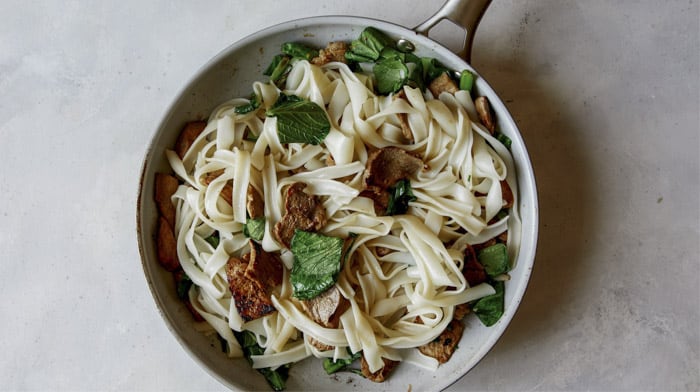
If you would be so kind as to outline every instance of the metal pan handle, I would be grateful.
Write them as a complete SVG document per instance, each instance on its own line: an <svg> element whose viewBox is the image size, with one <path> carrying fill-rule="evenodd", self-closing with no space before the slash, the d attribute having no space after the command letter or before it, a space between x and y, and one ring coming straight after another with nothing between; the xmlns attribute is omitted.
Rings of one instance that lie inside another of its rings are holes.
<svg viewBox="0 0 700 392"><path fill-rule="evenodd" d="M470 63L471 61L471 53L474 36L477 27L483 15L490 4L492 0L447 0L439 10L432 16L424 22L413 29L417 33L428 36L430 30L444 19L448 19L464 29L466 33L466 37L462 48L457 54Z"/></svg>

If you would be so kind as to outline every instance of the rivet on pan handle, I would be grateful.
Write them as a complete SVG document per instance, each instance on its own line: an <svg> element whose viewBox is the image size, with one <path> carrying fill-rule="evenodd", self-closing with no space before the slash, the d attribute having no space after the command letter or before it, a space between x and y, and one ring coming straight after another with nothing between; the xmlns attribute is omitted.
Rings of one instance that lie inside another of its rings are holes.
<svg viewBox="0 0 700 392"><path fill-rule="evenodd" d="M448 0L443 5L436 13L423 23L413 29L418 33L427 36L432 28L444 19L448 19L464 29L466 33L465 41L462 48L457 54L470 64L473 40L476 29L483 15L490 4L492 0Z"/></svg>

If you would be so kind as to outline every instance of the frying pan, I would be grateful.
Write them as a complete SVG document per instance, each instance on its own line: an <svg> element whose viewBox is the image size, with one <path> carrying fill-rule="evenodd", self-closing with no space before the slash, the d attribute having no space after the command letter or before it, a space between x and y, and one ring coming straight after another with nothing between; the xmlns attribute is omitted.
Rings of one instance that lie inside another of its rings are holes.
<svg viewBox="0 0 700 392"><path fill-rule="evenodd" d="M165 113L145 155L139 185L137 204L137 236L145 276L155 301L168 327L187 352L214 377L231 389L254 390L269 390L267 383L244 359L230 359L220 350L218 340L197 331L190 313L177 296L171 273L162 268L157 261L155 241L157 209L153 200L155 172L170 172L164 151L173 146L180 130L187 121L206 118L217 104L233 97L247 96L254 81L261 80L263 71L284 42L295 41L322 48L330 41L344 40L348 42L356 38L365 27L374 26L396 39L403 38L415 44L417 56L435 57L448 68L455 70L469 69L477 75L474 96L487 95L496 116L498 129L511 139L519 199L518 208L522 223L520 241L510 281L506 286L505 313L496 325L486 328L474 317L466 317L465 333L452 359L433 372L407 364L400 365L386 382L377 384L354 375L327 376L322 368L320 361L312 358L292 366L287 384L287 390L315 390L354 389L366 391L381 390L443 390L467 373L490 349L501 335L512 318L524 293L533 265L537 238L538 208L534 176L525 146L516 125L501 100L480 74L468 64L475 29L491 0L448 0L434 15L413 30L384 21L361 17L339 16L314 17L287 22L261 30L229 46L203 66L179 93ZM446 18L466 30L466 38L462 49L456 54L428 37L433 27Z"/></svg>

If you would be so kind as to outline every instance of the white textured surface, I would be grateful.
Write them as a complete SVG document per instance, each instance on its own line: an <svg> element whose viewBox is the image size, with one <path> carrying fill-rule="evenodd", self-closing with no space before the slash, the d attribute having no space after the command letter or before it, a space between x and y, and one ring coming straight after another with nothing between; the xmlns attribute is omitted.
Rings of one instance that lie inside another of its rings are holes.
<svg viewBox="0 0 700 392"><path fill-rule="evenodd" d="M522 306L505 335L483 361L450 390L700 390L700 103L699 98L700 8L696 1L520 1L495 0L480 26L475 45L474 64L507 103L527 143L538 180L541 216L540 238L534 272ZM228 44L268 25L305 16L331 14L370 16L413 27L431 14L441 2L417 2L408 8L404 0L307 1L208 1L204 6L184 1L115 2L3 0L0 4L0 331L0 389L105 390L219 390L224 389L181 350L161 320L143 277L136 244L135 202L142 155L163 111L179 89L200 66Z"/></svg>

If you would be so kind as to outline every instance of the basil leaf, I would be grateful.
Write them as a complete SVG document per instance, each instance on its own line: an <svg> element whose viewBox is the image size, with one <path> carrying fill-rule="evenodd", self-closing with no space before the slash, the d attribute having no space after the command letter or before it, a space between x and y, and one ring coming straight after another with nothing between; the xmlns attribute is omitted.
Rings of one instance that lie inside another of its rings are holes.
<svg viewBox="0 0 700 392"><path fill-rule="evenodd" d="M279 138L281 143L307 143L315 145L320 144L328 134L330 130L330 123L327 117L325 110L315 103L295 96L289 96L281 94L277 101L265 114L269 117L277 117L277 129Z"/></svg>
<svg viewBox="0 0 700 392"><path fill-rule="evenodd" d="M502 317L504 310L504 304L505 284L501 281L496 281L492 283L492 285L497 293L479 299L474 305L472 309L473 311L485 326L489 327L493 325Z"/></svg>
<svg viewBox="0 0 700 392"><path fill-rule="evenodd" d="M483 249L478 253L477 257L480 263L483 265L486 272L491 278L505 273L509 270L509 263L508 259L507 248L505 244L499 243Z"/></svg>
<svg viewBox="0 0 700 392"><path fill-rule="evenodd" d="M266 221L265 217L261 217L253 219L248 218L246 223L243 228L243 234L247 237L257 241L261 241L264 235L265 225Z"/></svg>
<svg viewBox="0 0 700 392"><path fill-rule="evenodd" d="M418 199L413 195L409 180L405 179L399 181L392 187L388 189L390 195L386 213L386 215L394 215L405 214L409 208L408 203Z"/></svg>
<svg viewBox="0 0 700 392"><path fill-rule="evenodd" d="M249 331L244 331L240 332L234 331L234 335L239 343L248 362L252 364L251 355L264 355L264 349L258 345L255 335ZM257 369L264 377L273 390L278 391L284 390L286 381L288 379L290 366L289 364L278 367L278 368L274 370L266 368Z"/></svg>
<svg viewBox="0 0 700 392"><path fill-rule="evenodd" d="M298 58L303 59L309 61L318 56L319 55L319 51L315 49L299 43L291 42L287 42L282 45L282 53L290 56L293 58Z"/></svg>
<svg viewBox="0 0 700 392"><path fill-rule="evenodd" d="M390 58L386 59L383 59L377 62L374 67L373 70L377 83L376 87L379 94L387 95L388 94L393 93L401 89L408 79L409 71L406 65L399 58Z"/></svg>
<svg viewBox="0 0 700 392"><path fill-rule="evenodd" d="M290 277L293 290L293 296L299 299L313 299L334 285L341 267L341 259L344 239L304 231L296 230L291 242L291 250L294 256L294 262Z"/></svg>

